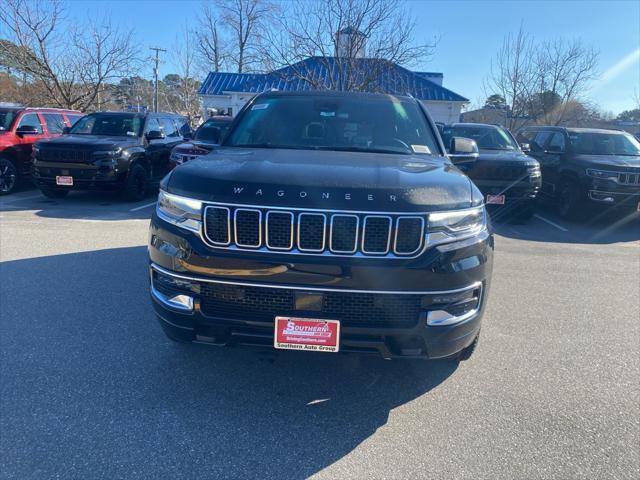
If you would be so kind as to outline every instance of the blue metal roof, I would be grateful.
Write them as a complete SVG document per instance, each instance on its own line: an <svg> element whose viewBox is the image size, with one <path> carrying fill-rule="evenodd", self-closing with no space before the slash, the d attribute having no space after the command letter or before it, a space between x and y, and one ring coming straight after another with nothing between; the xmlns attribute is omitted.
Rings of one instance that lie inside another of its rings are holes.
<svg viewBox="0 0 640 480"><path fill-rule="evenodd" d="M338 77L339 65L334 57L311 57L290 66L265 74L245 74L210 72L199 90L200 95L221 95L225 92L237 92L258 93L269 90L292 91L305 91L317 89L312 83L303 78L312 79L314 83L321 83L324 88L332 90L341 90L340 86L334 83ZM413 72L396 64L391 63L383 69L380 76L369 84L368 91L402 95L410 95L421 100L468 102L468 99L431 81L428 77L442 75L430 72ZM378 63L384 60L361 58L355 61L355 71L351 71L352 77L365 77L366 73L379 66Z"/></svg>

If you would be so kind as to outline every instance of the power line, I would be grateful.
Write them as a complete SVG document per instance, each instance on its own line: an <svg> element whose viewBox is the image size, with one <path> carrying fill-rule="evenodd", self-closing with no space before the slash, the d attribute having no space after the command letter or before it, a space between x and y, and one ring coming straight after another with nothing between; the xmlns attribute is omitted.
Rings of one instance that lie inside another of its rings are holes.
<svg viewBox="0 0 640 480"><path fill-rule="evenodd" d="M151 50L155 51L155 56L154 79L154 111L158 113L158 78L159 56L159 52L167 52L167 50L157 47L150 47L150 51Z"/></svg>

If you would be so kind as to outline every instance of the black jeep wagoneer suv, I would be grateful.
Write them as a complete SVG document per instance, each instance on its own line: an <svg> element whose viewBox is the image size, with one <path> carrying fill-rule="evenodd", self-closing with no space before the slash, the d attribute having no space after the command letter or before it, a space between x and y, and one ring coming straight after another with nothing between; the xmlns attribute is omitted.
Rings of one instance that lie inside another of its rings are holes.
<svg viewBox="0 0 640 480"><path fill-rule="evenodd" d="M157 207L151 221L149 253L152 301L161 325L170 339L222 345L250 344L309 351L375 353L384 357L469 358L477 343L492 270L493 243L481 192L451 163L477 157L477 145L469 139L455 138L449 157L424 106L412 98L383 95L321 92L291 93L270 92L257 96L241 111L221 146L210 154L177 167L162 182Z"/></svg>

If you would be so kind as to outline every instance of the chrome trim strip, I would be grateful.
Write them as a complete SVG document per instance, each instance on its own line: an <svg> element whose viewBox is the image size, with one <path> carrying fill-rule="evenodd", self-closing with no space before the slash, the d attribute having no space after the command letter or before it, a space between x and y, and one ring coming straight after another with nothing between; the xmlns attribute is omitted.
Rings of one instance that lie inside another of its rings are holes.
<svg viewBox="0 0 640 480"><path fill-rule="evenodd" d="M208 283L254 287L314 291L333 292L356 293L385 294L404 295L422 295L431 294L435 295L455 293L477 288L481 286L483 282L479 281L465 287L448 290L435 291L431 290L425 291L404 291L382 290L365 290L357 289L329 288L270 284L213 279L172 272L152 263L149 267L160 273L180 279Z"/></svg>
<svg viewBox="0 0 640 480"><path fill-rule="evenodd" d="M434 210L430 212L414 211L405 212L387 211L351 210L308 208L304 207L292 206L287 207L251 204L238 204L227 202L215 202L203 200L197 200L206 205L216 205L254 209L275 210L282 210L304 212L335 213L359 214L370 215L428 215L428 213L432 213L454 211L471 210L479 207L471 207L463 209L459 209L451 210L447 209L439 210Z"/></svg>
<svg viewBox="0 0 640 480"><path fill-rule="evenodd" d="M393 246L393 250L394 254L402 256L410 256L421 250L423 248L425 236L425 219L421 216L404 216L396 218L395 232ZM409 252L398 252L397 247L398 236L400 220L401 221L406 219L417 219L421 221L420 242L417 249L413 251Z"/></svg>
<svg viewBox="0 0 640 480"><path fill-rule="evenodd" d="M236 208L234 212L234 243L239 247L252 249L259 248L262 244L262 211L258 209L254 208ZM243 211L252 212L258 212L258 243L254 245L248 244L242 244L238 241L237 228L237 217L238 213Z"/></svg>
<svg viewBox="0 0 640 480"><path fill-rule="evenodd" d="M266 215L265 224L265 235L266 239L265 243L267 248L275 250L288 251L293 248L294 236L294 214L289 211L279 212L281 211L267 211ZM269 244L269 215L273 213L278 214L288 214L290 217L290 241L288 247L276 247Z"/></svg>
<svg viewBox="0 0 640 480"><path fill-rule="evenodd" d="M230 245L231 241L231 210L227 207L206 205L203 211L203 238L206 237L206 240L217 246L226 246ZM220 242L216 242L210 239L207 235L207 230L206 226L207 222L207 209L213 209L226 210L227 214L227 235L228 241L225 243Z"/></svg>
<svg viewBox="0 0 640 480"><path fill-rule="evenodd" d="M390 248L391 236L393 224L393 220L391 216L375 215L366 215L364 216L362 232L361 250L363 253L371 255L385 255L389 252ZM367 221L370 218L384 218L388 220L388 233L386 245L386 249L383 251L367 251L365 248L366 235Z"/></svg>
<svg viewBox="0 0 640 480"><path fill-rule="evenodd" d="M329 237L329 251L342 254L352 254L356 253L358 245L359 231L359 216L351 214L335 214L331 216L330 222ZM352 250L337 250L333 248L333 225L335 217L340 217L347 218L351 217L356 219L355 232L354 244Z"/></svg>
<svg viewBox="0 0 640 480"><path fill-rule="evenodd" d="M313 213L308 213L302 212L298 214L297 231L297 239L296 237L297 245L297 249L301 252L314 252L318 253L324 251L326 246L326 229L327 219L325 214ZM323 230L322 239L322 247L319 249L309 249L305 248L303 249L300 245L300 232L302 223L301 218L304 216L321 216L323 219L323 223L322 232Z"/></svg>

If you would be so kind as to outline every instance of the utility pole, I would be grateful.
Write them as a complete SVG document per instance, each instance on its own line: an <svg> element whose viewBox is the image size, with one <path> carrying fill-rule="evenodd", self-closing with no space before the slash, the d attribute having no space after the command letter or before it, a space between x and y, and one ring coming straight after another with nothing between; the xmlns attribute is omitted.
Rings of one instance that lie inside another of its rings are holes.
<svg viewBox="0 0 640 480"><path fill-rule="evenodd" d="M156 47L150 47L151 50L155 51L155 56L154 79L154 111L158 113L158 78L159 56L159 52L166 52L167 50Z"/></svg>

